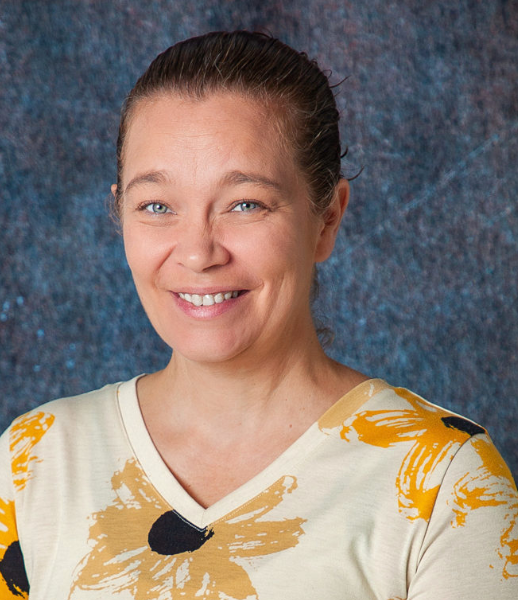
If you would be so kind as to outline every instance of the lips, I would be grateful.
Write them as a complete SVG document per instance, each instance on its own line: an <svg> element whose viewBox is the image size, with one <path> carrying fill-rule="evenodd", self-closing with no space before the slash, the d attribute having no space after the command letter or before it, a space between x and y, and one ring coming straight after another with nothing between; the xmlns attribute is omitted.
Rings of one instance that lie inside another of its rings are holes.
<svg viewBox="0 0 518 600"><path fill-rule="evenodd" d="M215 294L202 294L204 295L178 292L178 295L181 299L197 307L204 306L211 306L215 304L220 304L233 298L237 298L239 294L239 291L235 291L219 292Z"/></svg>

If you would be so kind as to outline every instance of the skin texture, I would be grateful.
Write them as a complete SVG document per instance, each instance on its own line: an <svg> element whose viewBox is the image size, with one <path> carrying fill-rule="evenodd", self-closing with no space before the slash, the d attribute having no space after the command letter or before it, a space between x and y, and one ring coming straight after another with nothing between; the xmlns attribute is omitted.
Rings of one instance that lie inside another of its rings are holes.
<svg viewBox="0 0 518 600"><path fill-rule="evenodd" d="M197 101L168 94L140 102L133 116L124 147L122 222L126 254L141 301L156 331L174 351L166 370L140 379L138 386L139 403L152 439L168 466L193 497L208 506L267 466L337 400L365 377L327 358L320 347L311 317L309 295L314 264L326 259L331 252L348 197L347 181L339 182L330 210L322 217L312 214L306 184L272 114L259 104L235 94L221 93ZM216 305L196 307L180 298L179 293L210 294L239 291L238 297Z"/></svg>
<svg viewBox="0 0 518 600"><path fill-rule="evenodd" d="M127 257L142 301L151 321L166 343L186 357L199 362L226 361L249 351L255 358L277 351L281 339L295 337L295 331L312 329L308 298L313 264L328 257L329 245L323 221L311 215L305 184L290 155L283 147L275 128L267 122L255 105L234 96L217 96L201 102L186 101L169 97L146 103L133 121L127 141L124 172L123 230ZM222 305L185 313L186 306L176 296L177 292L210 293L230 290L246 290L231 309L220 315ZM245 182L245 176L262 178L273 183ZM143 210L142 204L153 202L161 206L149 206ZM238 205L244 201L255 204Z"/></svg>

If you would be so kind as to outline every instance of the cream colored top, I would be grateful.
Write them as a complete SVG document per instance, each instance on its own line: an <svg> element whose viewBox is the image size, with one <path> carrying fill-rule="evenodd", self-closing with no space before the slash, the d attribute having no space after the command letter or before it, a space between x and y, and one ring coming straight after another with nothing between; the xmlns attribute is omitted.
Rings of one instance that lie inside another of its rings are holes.
<svg viewBox="0 0 518 600"><path fill-rule="evenodd" d="M406 390L392 387L380 380L369 380L345 395L264 471L206 510L188 495L165 465L150 439L140 412L135 379L74 398L53 401L17 419L0 440L0 598L42 600L146 599L271 600L481 600L518 598L518 494L508 470L482 427L433 405ZM346 412L352 401L362 405L352 416Z"/></svg>

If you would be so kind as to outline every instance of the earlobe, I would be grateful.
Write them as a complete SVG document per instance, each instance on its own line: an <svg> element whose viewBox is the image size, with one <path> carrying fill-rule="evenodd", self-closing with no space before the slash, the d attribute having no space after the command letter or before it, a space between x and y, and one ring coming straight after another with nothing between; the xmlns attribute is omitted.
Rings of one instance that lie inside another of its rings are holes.
<svg viewBox="0 0 518 600"><path fill-rule="evenodd" d="M316 251L315 262L323 262L329 257L334 247L335 242L343 216L347 207L349 199L349 182L345 179L341 179L336 186L333 199L325 213L322 217L322 227Z"/></svg>
<svg viewBox="0 0 518 600"><path fill-rule="evenodd" d="M117 186L116 184L112 184L111 188L111 192L114 198L116 198Z"/></svg>

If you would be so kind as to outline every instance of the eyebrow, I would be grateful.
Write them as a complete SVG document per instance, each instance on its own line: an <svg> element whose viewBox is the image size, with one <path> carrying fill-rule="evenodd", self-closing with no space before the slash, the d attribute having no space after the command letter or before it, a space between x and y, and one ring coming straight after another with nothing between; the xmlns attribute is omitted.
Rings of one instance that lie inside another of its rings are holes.
<svg viewBox="0 0 518 600"><path fill-rule="evenodd" d="M131 189L139 185L146 184L163 184L169 181L169 179L163 171L150 171L145 173L138 175L131 179L125 188L124 193L127 193Z"/></svg>
<svg viewBox="0 0 518 600"><path fill-rule="evenodd" d="M232 185L253 184L279 191L283 190L281 184L271 179L261 175L234 170L224 175L221 181L222 185ZM164 184L170 182L170 178L162 171L150 171L145 173L137 175L131 179L125 188L124 192L125 194L133 188L139 185L152 184Z"/></svg>
<svg viewBox="0 0 518 600"><path fill-rule="evenodd" d="M282 191L282 186L277 182L261 175L250 173L246 173L236 170L228 173L223 177L222 182L224 184L230 185L249 184L253 184L258 185L279 191Z"/></svg>

